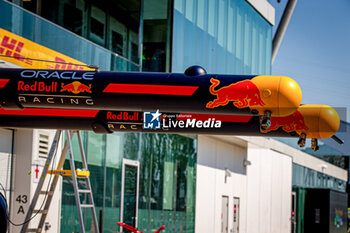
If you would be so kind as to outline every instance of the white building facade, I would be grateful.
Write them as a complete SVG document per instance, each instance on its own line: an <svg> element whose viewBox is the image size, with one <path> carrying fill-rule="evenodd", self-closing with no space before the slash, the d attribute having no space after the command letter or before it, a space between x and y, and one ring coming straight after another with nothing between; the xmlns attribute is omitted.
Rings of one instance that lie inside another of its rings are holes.
<svg viewBox="0 0 350 233"><path fill-rule="evenodd" d="M292 193L293 163L319 172L342 181L347 182L347 171L291 147L273 139L250 137L213 136L199 135L197 139L197 157L195 173L195 209L194 230L199 233L208 232L252 233L263 232L291 232L292 220ZM17 129L13 130L1 129L1 162L2 169L1 182L6 190L10 208L11 220L16 223L23 222L37 184L36 169L42 170L53 136L55 131ZM60 232L62 192L62 179L57 188L46 220L47 232ZM10 225L10 232L20 232L20 227ZM37 225L38 216L30 223L30 228ZM44 196L39 198L37 208L39 208Z"/></svg>

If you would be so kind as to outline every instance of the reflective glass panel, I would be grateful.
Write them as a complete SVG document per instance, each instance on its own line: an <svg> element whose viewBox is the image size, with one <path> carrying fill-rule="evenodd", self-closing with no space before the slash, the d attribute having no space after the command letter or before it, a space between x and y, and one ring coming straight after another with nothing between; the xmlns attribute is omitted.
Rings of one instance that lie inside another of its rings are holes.
<svg viewBox="0 0 350 233"><path fill-rule="evenodd" d="M193 1L175 0L174 5L173 38L173 43L172 72L182 72L188 67L192 65L199 65L204 67L208 73L247 74L271 74L271 59L272 27L246 0L209 0Z"/></svg>
<svg viewBox="0 0 350 233"><path fill-rule="evenodd" d="M137 167L135 166L125 165L124 169L124 188L123 199L124 197L123 206L123 222L129 225L134 227L136 226L136 222L137 194ZM124 230L124 232L130 232L125 230Z"/></svg>

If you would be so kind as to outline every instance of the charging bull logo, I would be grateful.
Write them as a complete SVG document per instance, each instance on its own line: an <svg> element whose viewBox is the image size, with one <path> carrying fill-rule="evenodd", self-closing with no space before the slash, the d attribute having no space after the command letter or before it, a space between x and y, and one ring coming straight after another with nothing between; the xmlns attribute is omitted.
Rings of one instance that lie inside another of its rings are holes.
<svg viewBox="0 0 350 233"><path fill-rule="evenodd" d="M265 133L276 130L281 127L282 127L283 130L288 133L295 131L309 130L304 121L304 117L303 116L299 111L296 111L291 115L283 117L272 117L271 120L271 126L266 130L260 132Z"/></svg>
<svg viewBox="0 0 350 233"><path fill-rule="evenodd" d="M74 82L65 85L63 82L61 85L61 92L67 91L68 92L72 92L74 94L78 94L82 92L85 92L92 93L91 90L91 84L88 86L78 81L74 81Z"/></svg>
<svg viewBox="0 0 350 233"><path fill-rule="evenodd" d="M218 96L214 100L207 103L206 108L215 108L221 106L225 106L231 101L233 101L233 105L239 108L244 108L254 106L263 106L266 104L262 100L260 96L260 92L256 85L250 80L245 80L235 83L229 85L216 90L215 89L220 83L218 79L211 78L210 82L213 84L210 87L210 94Z"/></svg>

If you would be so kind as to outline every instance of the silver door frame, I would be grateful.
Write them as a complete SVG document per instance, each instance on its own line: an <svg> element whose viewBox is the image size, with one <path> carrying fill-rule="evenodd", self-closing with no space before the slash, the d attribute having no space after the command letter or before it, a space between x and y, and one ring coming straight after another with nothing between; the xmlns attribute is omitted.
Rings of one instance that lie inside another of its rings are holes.
<svg viewBox="0 0 350 233"><path fill-rule="evenodd" d="M239 229L240 223L239 225L240 217L240 197L233 197L233 220L234 220L234 207L237 200L236 218L237 232L238 233L239 233L240 230ZM232 231L235 232L235 226L234 221L233 222L233 226Z"/></svg>
<svg viewBox="0 0 350 233"><path fill-rule="evenodd" d="M291 228L291 232L294 233L296 232L297 225L296 218L296 212L297 204L296 206L297 199L297 195L295 191L293 191L292 194L292 208L291 219L290 217L291 221L291 225L292 224ZM294 210L294 217L292 214Z"/></svg>
<svg viewBox="0 0 350 233"><path fill-rule="evenodd" d="M226 209L226 229L223 229L223 223L225 222L223 218L224 216L223 215L221 220L222 221L221 224L221 232L224 233L222 232L226 232L228 233L229 231L229 206L230 200L229 196L223 195L222 194L221 202L221 206L222 206L221 209L222 209L221 212L222 215L224 214L224 209L222 207L223 207L223 200L226 199L227 201L226 206L227 204Z"/></svg>
<svg viewBox="0 0 350 233"><path fill-rule="evenodd" d="M125 184L124 180L125 176L125 165L127 165L137 167L137 175L136 194L136 203L135 222L135 228L137 228L138 218L138 213L139 195L139 178L140 174L139 173L140 169L140 165L139 161L132 160L126 159L123 158L122 165L122 177L121 198L120 217L120 222L123 222L123 218L124 202L124 192ZM120 232L123 232L123 228L121 226L120 228Z"/></svg>

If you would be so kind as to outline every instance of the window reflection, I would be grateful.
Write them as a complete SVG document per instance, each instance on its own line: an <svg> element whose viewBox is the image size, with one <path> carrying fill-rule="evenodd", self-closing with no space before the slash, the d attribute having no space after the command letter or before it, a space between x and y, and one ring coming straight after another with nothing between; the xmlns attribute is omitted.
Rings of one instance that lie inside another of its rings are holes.
<svg viewBox="0 0 350 233"><path fill-rule="evenodd" d="M153 232L162 225L170 226L166 232L177 232L181 231L193 232L194 228L195 178L196 150L196 140L184 136L168 134L117 133L109 135L100 135L89 132L83 134L83 141L87 142L87 154L95 202L98 210L104 211L104 231L120 231L115 222L120 221L122 165L123 158L140 162L139 188L138 228L144 231L149 231ZM80 222L75 218L76 212L73 188L68 181L63 181L61 232L72 232ZM124 195L129 193L124 200L124 220L133 221L131 214L135 212L131 211L133 206L136 188L134 180L136 170L126 166L125 180L126 182ZM86 218L85 224L88 230L91 226L91 218ZM78 145L76 139L73 140L74 154ZM65 168L69 169L68 159L65 164ZM81 166L81 162L76 160L77 167ZM78 153L74 156L78 159Z"/></svg>
<svg viewBox="0 0 350 233"><path fill-rule="evenodd" d="M248 2L243 0L227 1L220 0L204 1L197 1L197 7L191 8L192 1L176 0L174 6L173 42L172 47L173 54L172 61L172 72L182 72L194 63L204 67L208 73L249 74L271 74L271 48L272 26L256 11L252 7Z"/></svg>
<svg viewBox="0 0 350 233"><path fill-rule="evenodd" d="M143 12L143 46L142 65L143 71L162 72L170 72L170 60L171 52L170 54L171 34L171 9L172 9L170 0L146 0L144 5Z"/></svg>
<svg viewBox="0 0 350 233"><path fill-rule="evenodd" d="M104 1L94 0L51 0L49 1L41 1L39 4L41 11L37 12L37 4L33 2L32 4L23 2L22 6L27 9L73 32L90 40L95 43L104 47L136 63L139 63L138 51L139 47L140 8L140 0L131 0L127 1L117 0L108 0Z"/></svg>
<svg viewBox="0 0 350 233"><path fill-rule="evenodd" d="M104 232L110 232L119 231L119 227L115 223L120 220L122 169L122 163L123 159L139 161L139 181L138 228L146 232L154 232L162 225L167 225L167 232L194 232L195 175L196 157L196 139L178 135L166 134L117 133L106 135L99 135L92 132L82 132L83 138L87 152L89 167L91 174L91 179L97 211L102 211L104 218ZM77 218L73 188L69 181L63 180L61 232L79 231L79 223ZM136 188L135 175L136 169L126 166L125 179L124 204L124 219L128 221L133 225L133 217L135 212L132 208L135 202L135 193ZM78 141L73 137L73 147L77 167L81 167L78 151ZM87 210L85 222L88 231L91 227L91 218ZM65 163L65 169L69 169L68 159ZM83 201L85 197L81 196Z"/></svg>

